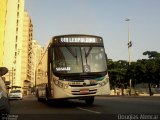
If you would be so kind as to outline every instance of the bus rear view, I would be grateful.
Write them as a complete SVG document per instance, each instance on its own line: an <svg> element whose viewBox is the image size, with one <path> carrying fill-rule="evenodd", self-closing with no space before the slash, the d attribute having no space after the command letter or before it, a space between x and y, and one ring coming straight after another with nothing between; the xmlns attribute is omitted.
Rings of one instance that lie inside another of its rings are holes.
<svg viewBox="0 0 160 120"><path fill-rule="evenodd" d="M57 36L53 37L42 58L37 71L43 72L48 74L42 74L36 82L37 82L37 95L38 99L43 98L50 100L51 99L72 99L70 98L83 99L88 104L93 104L95 96L104 95L110 94L109 77L108 78L107 67L107 60L106 56L103 42L102 38L98 36L88 35L60 35L62 36Z"/></svg>

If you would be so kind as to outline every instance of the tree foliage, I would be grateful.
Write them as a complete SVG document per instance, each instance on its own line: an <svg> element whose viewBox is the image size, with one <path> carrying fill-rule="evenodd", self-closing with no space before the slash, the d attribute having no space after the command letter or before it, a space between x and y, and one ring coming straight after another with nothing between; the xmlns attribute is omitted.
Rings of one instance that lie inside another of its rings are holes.
<svg viewBox="0 0 160 120"><path fill-rule="evenodd" d="M148 58L151 59L160 59L160 53L159 53L155 51L147 51L142 54L144 55L148 55Z"/></svg>
<svg viewBox="0 0 160 120"><path fill-rule="evenodd" d="M142 54L144 55L148 55L148 59L137 60L136 62L131 62L131 63L129 66L127 61L121 61L123 60L116 61L108 60L108 64L109 74L111 86L113 88L117 87L122 88L122 89L127 87L128 85L129 87L129 79L132 79L132 82L133 88L135 84L142 83L148 83L150 94L151 95L152 95L151 86L153 85L157 85L159 88L160 80L160 53L159 53L155 51L147 51Z"/></svg>
<svg viewBox="0 0 160 120"><path fill-rule="evenodd" d="M110 59L108 62L109 76L110 78L111 88L115 88L117 87L122 89L122 90L128 86L128 82L126 78L126 73L128 66L128 62L126 61L121 60L114 62Z"/></svg>

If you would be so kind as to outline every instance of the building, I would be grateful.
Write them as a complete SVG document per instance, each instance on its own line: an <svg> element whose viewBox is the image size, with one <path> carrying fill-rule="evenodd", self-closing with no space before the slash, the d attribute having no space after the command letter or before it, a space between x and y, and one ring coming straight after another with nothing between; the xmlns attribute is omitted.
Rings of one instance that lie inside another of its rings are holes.
<svg viewBox="0 0 160 120"><path fill-rule="evenodd" d="M11 86L14 86L14 88L19 87L23 88L23 94L28 94L28 93L30 89L28 89L32 87L36 84L35 79L36 67L41 57L43 52L43 48L38 44L36 40L33 40L33 25L30 17L27 12L27 11L24 10L24 0L0 0L0 6L1 4L0 11L0 62L0 66L4 66L8 68L9 70L8 74L5 75L5 80L11 82Z"/></svg>
<svg viewBox="0 0 160 120"><path fill-rule="evenodd" d="M3 66L4 50L4 46L5 32L6 20L7 6L7 1L9 0L0 0L0 50L1 48L0 53L0 66Z"/></svg>
<svg viewBox="0 0 160 120"><path fill-rule="evenodd" d="M42 47L40 47L42 46L38 44L37 40L33 40L32 42L33 54L34 54L32 58L32 60L34 64L33 68L32 68L34 72L34 76L31 82L31 85L34 86L35 86L36 82L36 78L37 74L36 75L37 68L36 70L37 66L38 65L44 51Z"/></svg>
<svg viewBox="0 0 160 120"><path fill-rule="evenodd" d="M32 89L35 85L35 77L36 67L39 61L41 56L42 56L43 49L42 48L35 39L34 41L33 38L33 27L31 19L28 14L26 10L24 13L24 22L23 26L24 28L23 33L22 52L22 68L21 79L23 82L23 86L22 84L23 89L23 93L26 94L30 93L31 87Z"/></svg>
<svg viewBox="0 0 160 120"><path fill-rule="evenodd" d="M31 71L32 61L31 62L32 54L32 47L33 31L33 27L31 19L28 14L27 11L24 11L24 15L23 30L23 34L22 49L22 59L21 63L22 61L21 65L22 63L21 70L21 74L22 86L24 94L27 94L28 92L29 87L30 89L31 84L31 80L32 80L31 76L32 70Z"/></svg>
<svg viewBox="0 0 160 120"><path fill-rule="evenodd" d="M22 49L23 31L23 27L24 9L24 0L8 0L7 6L6 23L5 30L4 47L3 65L4 66L6 66L12 74L10 75L6 79L11 81L11 85L14 86L22 86L23 82L21 79L21 75L22 71L21 72L22 64Z"/></svg>

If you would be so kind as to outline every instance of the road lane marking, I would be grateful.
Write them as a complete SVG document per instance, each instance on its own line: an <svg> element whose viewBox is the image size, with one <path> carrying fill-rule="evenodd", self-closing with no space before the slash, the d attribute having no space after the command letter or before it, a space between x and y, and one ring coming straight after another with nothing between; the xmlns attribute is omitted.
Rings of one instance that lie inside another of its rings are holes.
<svg viewBox="0 0 160 120"><path fill-rule="evenodd" d="M91 110L82 108L81 107L77 107L77 109L79 109L85 111L91 112L97 114L101 114L101 112Z"/></svg>

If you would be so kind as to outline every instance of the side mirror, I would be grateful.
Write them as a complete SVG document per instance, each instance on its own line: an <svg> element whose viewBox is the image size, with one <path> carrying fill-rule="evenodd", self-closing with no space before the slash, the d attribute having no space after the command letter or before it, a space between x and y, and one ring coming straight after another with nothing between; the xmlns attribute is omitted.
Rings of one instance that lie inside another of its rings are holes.
<svg viewBox="0 0 160 120"><path fill-rule="evenodd" d="M5 67L0 67L0 76L1 76L5 75L8 71L9 70Z"/></svg>
<svg viewBox="0 0 160 120"><path fill-rule="evenodd" d="M105 54L106 60L108 60L108 57L106 53Z"/></svg>

